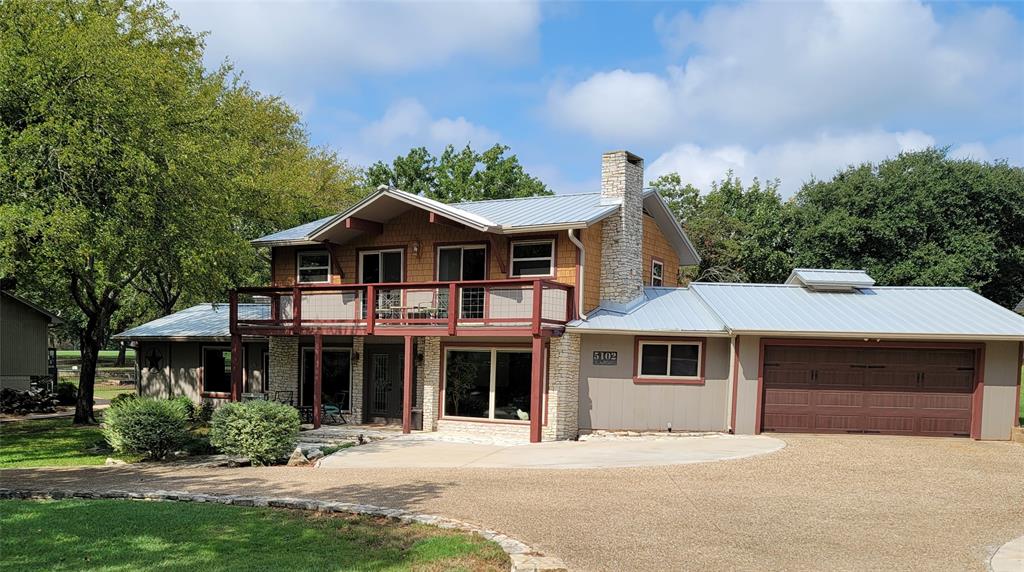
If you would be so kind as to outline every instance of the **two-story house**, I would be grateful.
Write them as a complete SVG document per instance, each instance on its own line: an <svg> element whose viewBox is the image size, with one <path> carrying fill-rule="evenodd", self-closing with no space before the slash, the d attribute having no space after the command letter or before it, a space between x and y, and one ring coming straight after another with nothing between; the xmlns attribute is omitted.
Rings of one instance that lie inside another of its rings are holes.
<svg viewBox="0 0 1024 572"><path fill-rule="evenodd" d="M142 393L221 401L257 396L294 404L314 426L339 417L350 423L395 422L410 430L470 433L531 441L569 439L592 430L806 431L832 433L865 432L1007 439L1015 419L1021 356L1024 351L1024 319L964 288L879 288L864 271L796 269L787 284L678 284L679 266L699 263L699 256L661 197L643 186L643 160L626 151L603 154L600 193L447 204L383 187L342 213L254 240L271 251L272 284L234 291L229 304L197 306L119 334L137 343Z"/></svg>

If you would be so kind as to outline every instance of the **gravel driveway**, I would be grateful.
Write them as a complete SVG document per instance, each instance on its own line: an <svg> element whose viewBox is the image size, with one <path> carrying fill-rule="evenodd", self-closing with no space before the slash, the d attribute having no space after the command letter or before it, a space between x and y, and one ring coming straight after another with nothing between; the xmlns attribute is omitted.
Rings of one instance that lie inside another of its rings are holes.
<svg viewBox="0 0 1024 572"><path fill-rule="evenodd" d="M563 559L571 568L581 570L765 570L985 570L985 561L999 545L1024 533L1024 445L951 439L864 436L785 436L788 447L776 453L742 460L663 467L592 470L461 469L321 470L287 468L186 470L157 466L1 471L0 486L87 488L185 489L200 492L250 492L354 501L445 515L500 530Z"/></svg>

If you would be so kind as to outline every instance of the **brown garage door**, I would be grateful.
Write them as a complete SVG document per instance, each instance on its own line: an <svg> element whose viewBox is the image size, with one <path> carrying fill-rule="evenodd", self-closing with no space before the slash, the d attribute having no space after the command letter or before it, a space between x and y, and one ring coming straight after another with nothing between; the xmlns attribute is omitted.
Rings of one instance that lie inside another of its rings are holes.
<svg viewBox="0 0 1024 572"><path fill-rule="evenodd" d="M843 347L767 346L764 351L762 431L841 433L872 433L947 436L966 436L970 433L972 393L974 386L975 351L960 349L918 349Z"/></svg>

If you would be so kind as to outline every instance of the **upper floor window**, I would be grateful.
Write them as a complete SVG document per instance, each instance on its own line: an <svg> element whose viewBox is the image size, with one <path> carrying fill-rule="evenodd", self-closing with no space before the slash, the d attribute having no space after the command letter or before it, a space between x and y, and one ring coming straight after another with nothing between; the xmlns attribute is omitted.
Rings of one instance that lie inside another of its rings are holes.
<svg viewBox="0 0 1024 572"><path fill-rule="evenodd" d="M366 251L360 253L360 275L362 283L395 283L403 281L404 253L403 249L390 249L377 251Z"/></svg>
<svg viewBox="0 0 1024 572"><path fill-rule="evenodd" d="M305 251L297 253L297 267L298 281L304 283L321 283L330 281L330 254L325 250L319 250L315 251Z"/></svg>
<svg viewBox="0 0 1024 572"><path fill-rule="evenodd" d="M664 282L664 263L656 259L652 259L651 278L651 286L658 287L663 286Z"/></svg>
<svg viewBox="0 0 1024 572"><path fill-rule="evenodd" d="M554 256L554 239L517 241L511 243L510 275L514 277L535 276L551 276L555 275Z"/></svg>

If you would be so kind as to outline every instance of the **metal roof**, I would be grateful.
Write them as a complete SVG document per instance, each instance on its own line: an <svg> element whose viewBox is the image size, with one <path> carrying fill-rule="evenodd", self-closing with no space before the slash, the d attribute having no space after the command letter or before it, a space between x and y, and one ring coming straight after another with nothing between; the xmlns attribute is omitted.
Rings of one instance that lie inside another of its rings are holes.
<svg viewBox="0 0 1024 572"><path fill-rule="evenodd" d="M814 288L852 288L869 287L875 285L875 280L863 270L831 269L816 269L796 268L792 272L784 284L793 284L804 285Z"/></svg>
<svg viewBox="0 0 1024 572"><path fill-rule="evenodd" d="M573 194L490 200L456 203L451 206L483 217L492 221L504 230L511 230L521 227L530 227L579 224L584 227L616 211L619 206L618 202L602 202L600 193Z"/></svg>
<svg viewBox="0 0 1024 572"><path fill-rule="evenodd" d="M851 292L824 292L793 285L694 283L690 287L725 323L730 330L737 333L798 334L816 335L954 338L1024 339L1024 318L965 288L893 287L878 287L858 289Z"/></svg>
<svg viewBox="0 0 1024 572"><path fill-rule="evenodd" d="M184 340L207 341L225 341L230 339L229 323L230 319L230 307L227 303L215 304L206 303L194 306L167 316L162 317L113 336L114 339L140 340ZM238 304L239 318L250 319L270 319L270 304Z"/></svg>
<svg viewBox="0 0 1024 572"><path fill-rule="evenodd" d="M294 244L297 242L314 242L308 238L310 234L336 217L336 215L332 215L318 220L284 230L261 237L252 241L252 244L266 246L271 246L284 243Z"/></svg>
<svg viewBox="0 0 1024 572"><path fill-rule="evenodd" d="M646 333L699 333L705 335L729 335L724 322L713 313L694 291L683 288L648 287L644 289L644 297L628 307L621 309L602 308L588 314L587 319L574 321L567 326L583 332Z"/></svg>

